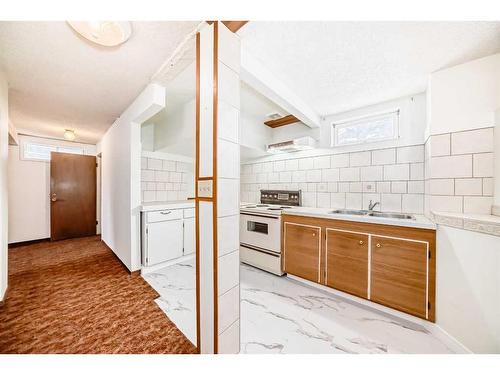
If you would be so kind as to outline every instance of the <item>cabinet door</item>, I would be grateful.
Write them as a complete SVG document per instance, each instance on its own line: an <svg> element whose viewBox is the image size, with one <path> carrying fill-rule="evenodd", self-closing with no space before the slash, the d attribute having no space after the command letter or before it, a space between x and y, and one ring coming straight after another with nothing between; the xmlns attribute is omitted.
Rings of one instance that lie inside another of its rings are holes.
<svg viewBox="0 0 500 375"><path fill-rule="evenodd" d="M427 284L428 280L428 244L424 243L398 239L377 237L373 235L371 243L371 300L416 316L427 318L428 304Z"/></svg>
<svg viewBox="0 0 500 375"><path fill-rule="evenodd" d="M305 225L287 222L284 222L284 272L315 282L320 282L320 262L321 240L321 228L319 227Z"/></svg>
<svg viewBox="0 0 500 375"><path fill-rule="evenodd" d="M183 253L183 229L182 220L169 220L171 221L156 222L148 225L147 242L148 240L147 253L147 265L149 266L180 257Z"/></svg>
<svg viewBox="0 0 500 375"><path fill-rule="evenodd" d="M325 284L336 289L364 298L368 298L368 235L342 231L326 228L326 261Z"/></svg>
<svg viewBox="0 0 500 375"><path fill-rule="evenodd" d="M190 218L188 219L184 219L184 255L188 255L194 253L195 251L195 218Z"/></svg>

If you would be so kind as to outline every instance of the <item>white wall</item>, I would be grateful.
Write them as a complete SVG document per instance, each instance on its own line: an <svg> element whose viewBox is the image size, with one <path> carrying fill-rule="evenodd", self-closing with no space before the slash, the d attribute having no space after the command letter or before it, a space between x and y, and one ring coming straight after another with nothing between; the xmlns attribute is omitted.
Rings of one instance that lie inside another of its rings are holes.
<svg viewBox="0 0 500 375"><path fill-rule="evenodd" d="M437 233L437 295L436 308L437 316L436 323L446 331L457 339L472 351L478 353L500 353L500 241L498 237L444 226L439 226Z"/></svg>
<svg viewBox="0 0 500 375"><path fill-rule="evenodd" d="M430 135L460 131L494 126L494 113L500 106L500 54L496 54L436 72L431 75L428 89L429 95L429 113L428 118Z"/></svg>
<svg viewBox="0 0 500 375"><path fill-rule="evenodd" d="M8 130L9 126L8 107L8 85L7 80L2 71L0 69L0 300L3 300L7 288L8 278L7 237L8 239L8 191L7 186L8 142Z"/></svg>
<svg viewBox="0 0 500 375"><path fill-rule="evenodd" d="M165 104L165 88L155 84L150 84L143 91L106 132L98 147L102 154L102 223L101 227L102 239L131 272L140 269L141 264L140 253L140 221L141 187L140 181L141 171L141 124L161 110Z"/></svg>
<svg viewBox="0 0 500 375"><path fill-rule="evenodd" d="M78 146L82 147L86 155L96 155L96 145L79 144L79 143L24 136L19 135L20 146L9 145L8 170L9 212L8 219L9 223L8 236L8 243L27 241L50 237L50 162L26 160L22 160L21 151L23 142L32 141L39 143L63 146ZM96 217L99 221L99 211Z"/></svg>

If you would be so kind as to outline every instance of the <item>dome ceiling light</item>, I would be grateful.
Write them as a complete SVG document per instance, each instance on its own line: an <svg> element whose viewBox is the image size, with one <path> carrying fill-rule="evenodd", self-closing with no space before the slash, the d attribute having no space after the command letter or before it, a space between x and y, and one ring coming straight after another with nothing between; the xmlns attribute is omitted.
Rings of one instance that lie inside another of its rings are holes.
<svg viewBox="0 0 500 375"><path fill-rule="evenodd" d="M92 42L103 46L110 47L121 45L130 38L132 31L131 23L127 21L122 22L110 21L66 21L75 31L88 40Z"/></svg>
<svg viewBox="0 0 500 375"><path fill-rule="evenodd" d="M74 140L76 136L74 130L72 130L66 129L64 133L64 137L66 140L70 140L70 141Z"/></svg>

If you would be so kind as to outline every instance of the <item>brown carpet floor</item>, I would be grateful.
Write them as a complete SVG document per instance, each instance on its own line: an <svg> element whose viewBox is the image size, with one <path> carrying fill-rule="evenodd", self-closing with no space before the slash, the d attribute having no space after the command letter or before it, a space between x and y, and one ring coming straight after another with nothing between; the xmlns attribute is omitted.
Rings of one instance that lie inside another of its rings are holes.
<svg viewBox="0 0 500 375"><path fill-rule="evenodd" d="M55 242L46 242L15 248L9 250L9 288L4 304L0 306L0 353L195 353L196 349L167 317L153 301L159 295L139 276L131 276L110 250L96 236Z"/></svg>

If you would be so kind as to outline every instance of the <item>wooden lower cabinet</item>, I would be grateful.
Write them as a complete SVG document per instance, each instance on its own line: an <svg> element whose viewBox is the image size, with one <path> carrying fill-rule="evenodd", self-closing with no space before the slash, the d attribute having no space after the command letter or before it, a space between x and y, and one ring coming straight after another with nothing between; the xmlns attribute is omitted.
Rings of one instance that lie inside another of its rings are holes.
<svg viewBox="0 0 500 375"><path fill-rule="evenodd" d="M283 228L284 232L283 266L285 272L315 282L320 282L320 268L321 246L321 228L316 226L305 225L298 223L285 223Z"/></svg>
<svg viewBox="0 0 500 375"><path fill-rule="evenodd" d="M435 321L435 230L328 219L298 216L283 214L283 252L284 272L363 298L430 321Z"/></svg>
<svg viewBox="0 0 500 375"><path fill-rule="evenodd" d="M337 229L326 228L326 245L325 284L333 288L364 298L368 298L368 235L350 232L335 230Z"/></svg>
<svg viewBox="0 0 500 375"><path fill-rule="evenodd" d="M371 265L371 300L394 308L407 313L426 319L428 306L427 295L427 278L428 244L424 243L390 238L384 238L372 236Z"/></svg>

